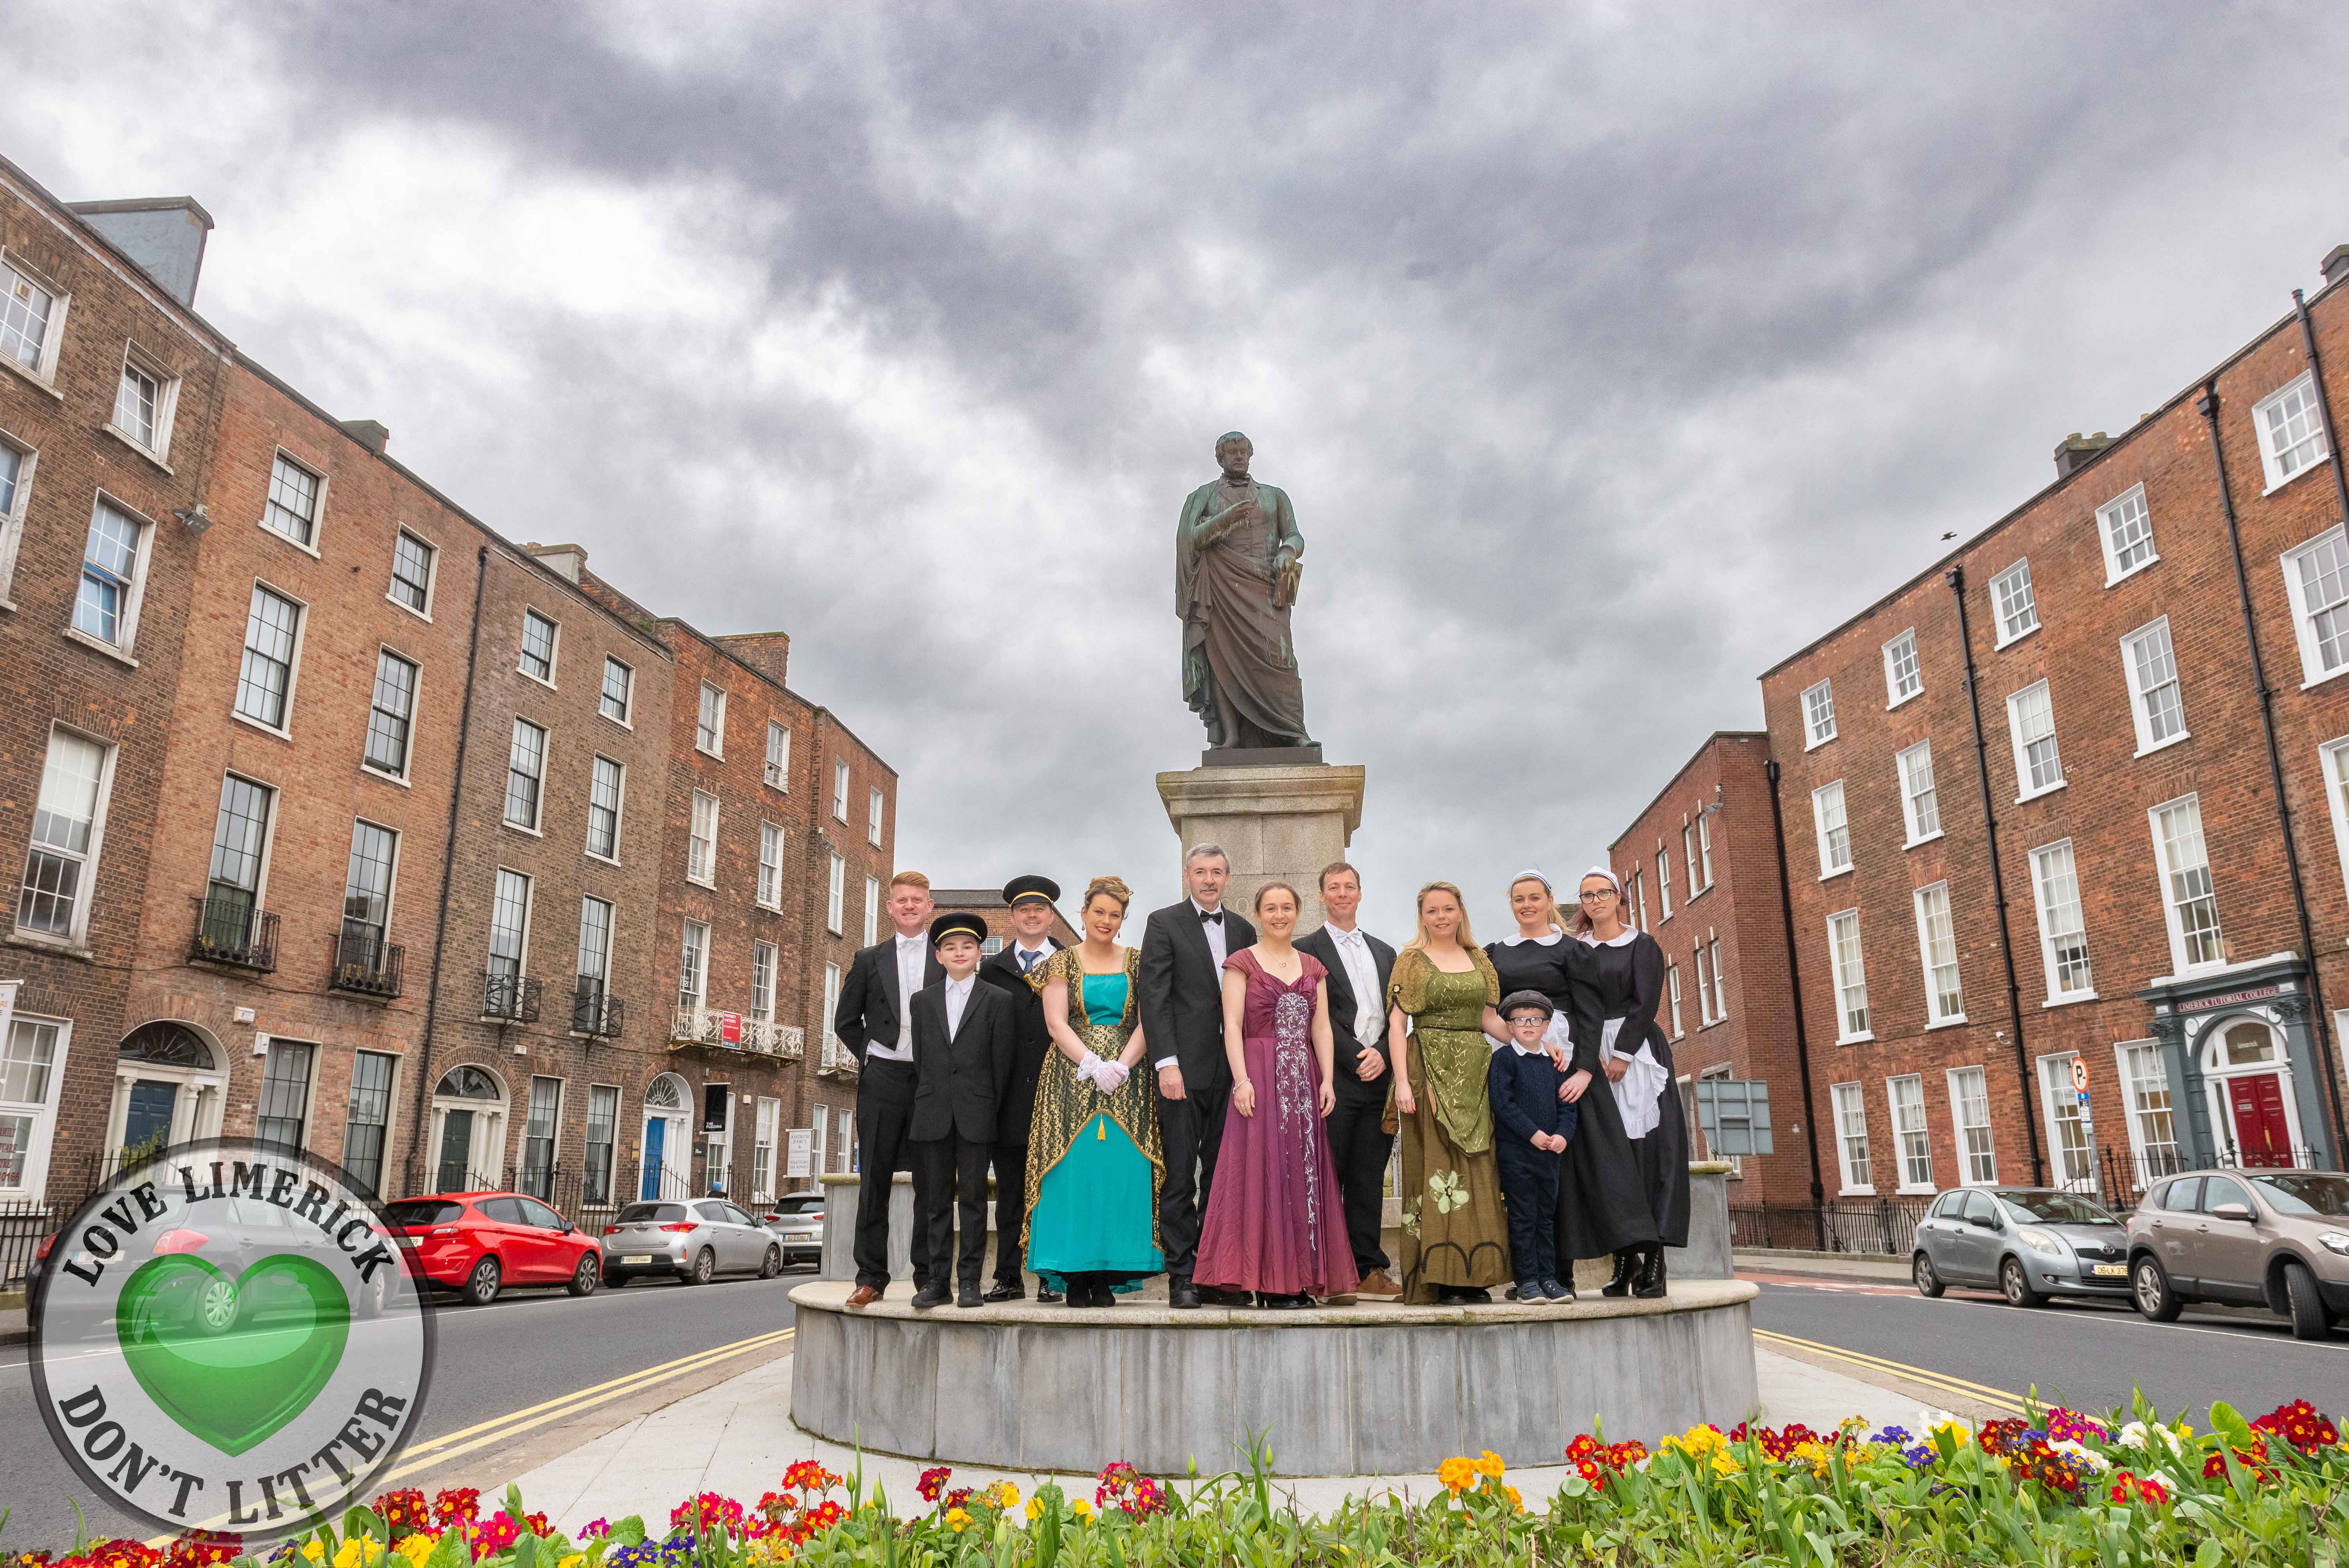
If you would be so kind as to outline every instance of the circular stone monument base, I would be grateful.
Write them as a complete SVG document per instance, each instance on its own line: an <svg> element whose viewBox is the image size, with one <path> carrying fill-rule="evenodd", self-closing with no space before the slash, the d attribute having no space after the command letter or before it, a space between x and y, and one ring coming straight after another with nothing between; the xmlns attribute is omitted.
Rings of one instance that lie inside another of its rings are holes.
<svg viewBox="0 0 2349 1568"><path fill-rule="evenodd" d="M1251 1436L1265 1433L1276 1475L1351 1476L1430 1473L1444 1458L1492 1449L1512 1467L1557 1463L1568 1438L1601 1421L1609 1439L1655 1439L1706 1420L1727 1427L1745 1418L1758 1402L1749 1305L1758 1287L1732 1279L1676 1282L1663 1299L1584 1298L1573 1304L1459 1306L1360 1305L1294 1311L1170 1310L1161 1299L1096 1310L1017 1304L915 1313L905 1287L862 1311L847 1311L848 1282L799 1285L791 1407L794 1423L821 1439L904 1457L1021 1470L1091 1473L1116 1459L1159 1476L1239 1468Z"/></svg>

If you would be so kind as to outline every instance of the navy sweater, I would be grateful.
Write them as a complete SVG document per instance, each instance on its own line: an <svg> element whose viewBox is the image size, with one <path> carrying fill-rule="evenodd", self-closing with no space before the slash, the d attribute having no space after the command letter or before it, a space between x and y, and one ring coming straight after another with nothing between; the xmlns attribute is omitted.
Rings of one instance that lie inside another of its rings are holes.
<svg viewBox="0 0 2349 1568"><path fill-rule="evenodd" d="M1578 1119L1578 1108L1557 1098L1565 1076L1546 1053L1520 1054L1511 1046L1494 1051L1488 1069L1488 1096L1501 1139L1530 1149L1532 1135L1537 1131L1571 1137Z"/></svg>

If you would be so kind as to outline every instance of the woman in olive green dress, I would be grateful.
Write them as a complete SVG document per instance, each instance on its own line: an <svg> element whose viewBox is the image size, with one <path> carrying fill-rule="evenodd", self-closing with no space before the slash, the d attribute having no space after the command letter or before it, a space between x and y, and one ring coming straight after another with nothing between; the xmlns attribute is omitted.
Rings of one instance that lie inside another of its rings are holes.
<svg viewBox="0 0 2349 1568"><path fill-rule="evenodd" d="M1500 1001L1498 978L1490 960L1473 941L1460 890L1448 882L1431 882L1419 892L1417 933L1396 958L1389 990L1391 1042L1411 1031L1394 1078L1402 1160L1402 1262L1407 1304L1490 1302L1489 1288L1512 1278L1486 1082L1492 1051L1480 1027L1484 1011Z"/></svg>

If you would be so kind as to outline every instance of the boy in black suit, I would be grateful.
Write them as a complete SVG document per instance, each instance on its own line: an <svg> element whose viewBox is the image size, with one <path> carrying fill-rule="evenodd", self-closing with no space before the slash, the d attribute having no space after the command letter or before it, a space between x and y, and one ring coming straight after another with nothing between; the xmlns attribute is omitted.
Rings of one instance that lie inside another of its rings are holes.
<svg viewBox="0 0 2349 1568"><path fill-rule="evenodd" d="M979 977L1010 995L1018 1023L1015 1061L1010 1085L1000 1104L993 1155L998 1241L994 1284L982 1297L988 1304L1025 1298L1021 1236L1027 1216L1027 1148L1040 1075L1050 1042L1039 994L1025 977L1063 945L1049 934L1060 889L1049 877L1028 875L1013 879L1002 891L1014 933L1014 941L981 961ZM1040 1281L1039 1302L1048 1304L1061 1302L1061 1295Z"/></svg>
<svg viewBox="0 0 2349 1568"><path fill-rule="evenodd" d="M1553 1232L1562 1159L1578 1116L1577 1105L1560 1099L1565 1074L1543 1047L1543 1037L1555 1008L1538 991L1522 990L1504 997L1499 1009L1510 1031L1510 1043L1494 1053L1488 1069L1488 1092L1495 1125L1494 1140L1519 1302L1574 1300L1573 1289L1560 1278Z"/></svg>
<svg viewBox="0 0 2349 1568"><path fill-rule="evenodd" d="M848 967L834 1010L833 1034L859 1064L855 1117L861 1153L861 1178L854 1243L856 1287L844 1305L858 1310L879 1299L889 1284L888 1209L895 1171L907 1165L906 1133L915 1089L909 1001L913 994L942 978L944 972L926 934L934 906L926 876L907 870L893 877L886 907L895 935L857 952ZM926 1287L933 1276L926 1229L916 1222L911 1241L911 1263L916 1290Z"/></svg>
<svg viewBox="0 0 2349 1568"><path fill-rule="evenodd" d="M916 992L910 1006L916 1085L908 1130L917 1227L926 1234L932 1273L911 1304L917 1310L931 1310L947 1300L947 1259L954 1256L957 1307L978 1308L987 1224L987 1178L1001 1100L1009 1085L1016 1049L1017 1025L1010 996L977 978L986 923L975 913L950 913L933 922L928 934L945 972L943 979ZM958 1251L953 1232L958 1194L960 1230Z"/></svg>
<svg viewBox="0 0 2349 1568"><path fill-rule="evenodd" d="M1191 848L1184 863L1188 899L1149 914L1140 952L1138 1014L1155 1073L1164 1165L1160 1207L1162 1243L1169 1277L1169 1306L1195 1309L1210 1297L1218 1305L1250 1305L1248 1294L1196 1287L1192 1277L1200 1227L1215 1171L1232 1082L1223 1036L1222 974L1224 959L1257 942L1253 924L1221 903L1229 876L1228 856L1216 844Z"/></svg>
<svg viewBox="0 0 2349 1568"><path fill-rule="evenodd" d="M1391 1262L1381 1245L1384 1181L1395 1135L1386 1123L1392 1080L1385 995L1396 958L1393 947L1355 926L1361 893L1358 872L1341 861L1321 871L1319 885L1326 923L1297 942L1297 948L1314 956L1327 971L1328 1000L1335 1047L1333 1071L1336 1105L1325 1125L1361 1295L1381 1301L1400 1301L1403 1289L1387 1272Z"/></svg>

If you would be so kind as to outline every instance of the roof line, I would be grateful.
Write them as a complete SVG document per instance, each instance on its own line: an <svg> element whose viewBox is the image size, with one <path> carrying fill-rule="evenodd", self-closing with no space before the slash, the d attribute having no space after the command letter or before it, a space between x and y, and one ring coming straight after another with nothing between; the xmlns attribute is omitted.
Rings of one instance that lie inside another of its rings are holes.
<svg viewBox="0 0 2349 1568"><path fill-rule="evenodd" d="M1755 730L1715 730L1704 739L1649 802L1634 814L1631 823L1636 824L1669 795L1700 758L1717 743L1725 739L1769 739L1767 729ZM1607 845L1610 854L1627 839L1631 829L1628 827Z"/></svg>
<svg viewBox="0 0 2349 1568"><path fill-rule="evenodd" d="M20 186L20 193L34 204L47 207L52 222L94 254L159 310L174 318L190 335L211 340L212 352L223 356L234 355L235 346L226 334L160 286L146 270L48 189L13 161L0 155L0 179Z"/></svg>

